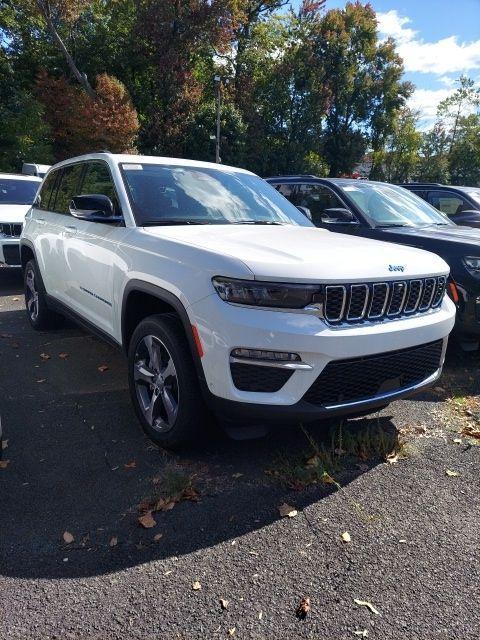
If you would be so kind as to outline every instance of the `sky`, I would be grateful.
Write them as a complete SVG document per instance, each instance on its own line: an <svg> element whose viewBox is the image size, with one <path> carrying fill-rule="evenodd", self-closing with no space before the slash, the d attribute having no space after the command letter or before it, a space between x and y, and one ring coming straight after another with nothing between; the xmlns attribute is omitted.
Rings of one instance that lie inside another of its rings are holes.
<svg viewBox="0 0 480 640"><path fill-rule="evenodd" d="M480 82L480 0L370 0L377 14L380 37L393 36L397 43L397 48L404 61L405 71L405 78L413 82L417 89L410 100L410 106L420 112L420 129L428 128L434 121L438 103L450 94L455 87L455 81L462 73ZM327 0L326 8L344 7L345 2L337 0ZM293 5L300 4L299 0L294 0Z"/></svg>

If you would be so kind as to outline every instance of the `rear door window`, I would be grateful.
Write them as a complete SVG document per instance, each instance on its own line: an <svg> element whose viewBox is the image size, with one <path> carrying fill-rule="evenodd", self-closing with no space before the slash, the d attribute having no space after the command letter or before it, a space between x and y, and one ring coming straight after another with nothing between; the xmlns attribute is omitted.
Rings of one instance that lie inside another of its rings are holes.
<svg viewBox="0 0 480 640"><path fill-rule="evenodd" d="M40 203L38 208L44 210L48 210L52 194L54 190L55 183L58 176L58 171L51 171L47 176L44 181L42 185L39 193L40 197Z"/></svg>

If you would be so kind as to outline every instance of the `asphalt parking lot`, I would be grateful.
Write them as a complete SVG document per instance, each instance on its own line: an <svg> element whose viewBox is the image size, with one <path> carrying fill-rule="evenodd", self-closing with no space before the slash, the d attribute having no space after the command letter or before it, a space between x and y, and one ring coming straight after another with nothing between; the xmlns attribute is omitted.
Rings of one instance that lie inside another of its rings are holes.
<svg viewBox="0 0 480 640"><path fill-rule="evenodd" d="M0 637L6 639L275 638L453 640L478 639L480 632L480 455L479 440L458 432L474 433L477 422L476 405L480 389L480 354L459 354L454 346L449 350L445 377L434 390L417 398L394 403L381 416L355 421L344 427L351 444L333 443L323 427L286 429L259 440L238 442L213 434L203 447L173 455L155 448L142 434L129 403L124 356L70 324L51 333L33 333L24 314L21 275L12 270L0 270L0 409L6 442L0 473ZM333 456L336 472L311 482L312 457L325 453ZM139 524L139 506L153 498L163 500L163 509L152 514L156 525L146 529ZM311 608L303 620L294 614L302 598L309 597ZM398 460L384 461L389 437L399 451ZM281 518L277 508L286 502L297 514ZM360 434L361 446L352 454L355 434ZM375 440L378 429L388 440Z"/></svg>

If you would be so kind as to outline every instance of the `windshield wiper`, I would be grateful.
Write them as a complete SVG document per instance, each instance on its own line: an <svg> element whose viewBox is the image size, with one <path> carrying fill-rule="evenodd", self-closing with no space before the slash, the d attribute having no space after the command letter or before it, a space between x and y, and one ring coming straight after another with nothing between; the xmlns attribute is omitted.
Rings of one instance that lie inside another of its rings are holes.
<svg viewBox="0 0 480 640"><path fill-rule="evenodd" d="M281 226L285 224L277 221L262 220L246 219L244 220L240 220L232 222L231 224L236 224L263 225L277 225Z"/></svg>
<svg viewBox="0 0 480 640"><path fill-rule="evenodd" d="M391 223L393 224L378 225L377 224L375 228L385 228L402 227L406 227L411 226L413 225L409 225L397 223Z"/></svg>
<svg viewBox="0 0 480 640"><path fill-rule="evenodd" d="M198 225L213 224L216 222L203 219L187 218L161 218L159 219L152 219L141 222L140 226L157 226L180 225Z"/></svg>

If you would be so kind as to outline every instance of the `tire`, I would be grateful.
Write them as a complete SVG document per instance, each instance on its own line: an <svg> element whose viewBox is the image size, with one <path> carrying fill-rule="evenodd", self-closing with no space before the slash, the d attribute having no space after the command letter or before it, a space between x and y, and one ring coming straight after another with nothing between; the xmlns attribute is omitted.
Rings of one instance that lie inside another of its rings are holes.
<svg viewBox="0 0 480 640"><path fill-rule="evenodd" d="M128 371L130 392L135 411L143 429L149 438L161 447L173 449L196 441L202 433L206 412L189 346L184 333L183 327L176 316L171 314L149 316L136 327L130 342L128 353Z"/></svg>
<svg viewBox="0 0 480 640"><path fill-rule="evenodd" d="M62 318L56 313L49 309L46 301L45 290L39 270L35 260L31 259L27 263L24 270L24 281L25 303L27 315L31 326L36 330L48 329L57 327L61 324Z"/></svg>

